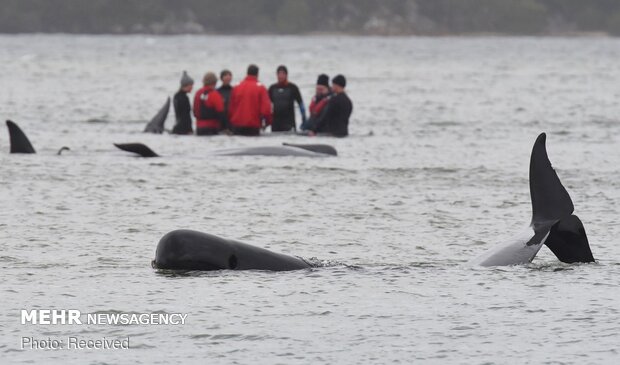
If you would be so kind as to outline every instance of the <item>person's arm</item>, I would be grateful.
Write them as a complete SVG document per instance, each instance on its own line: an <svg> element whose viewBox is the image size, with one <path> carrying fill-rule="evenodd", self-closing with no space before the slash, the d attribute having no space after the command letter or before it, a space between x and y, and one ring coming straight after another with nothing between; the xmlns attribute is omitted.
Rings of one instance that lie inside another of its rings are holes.
<svg viewBox="0 0 620 365"><path fill-rule="evenodd" d="M181 118L185 118L189 120L189 125L191 126L192 119L191 118L191 114L192 110L190 102L189 97L185 95L185 97L180 98L179 103L179 108L181 112Z"/></svg>
<svg viewBox="0 0 620 365"><path fill-rule="evenodd" d="M272 107L270 99L266 89L263 86L260 95L260 111L261 117L265 119L266 123L266 125L271 125L272 123Z"/></svg>
<svg viewBox="0 0 620 365"><path fill-rule="evenodd" d="M230 96L228 107L227 116L229 122L229 124L232 119L233 112L237 107L236 92L237 88L233 88L231 91Z"/></svg>
<svg viewBox="0 0 620 365"><path fill-rule="evenodd" d="M199 90L195 93L194 97L193 106L193 113L195 118L198 119L200 118L200 114L199 116L200 110L200 104L199 106L200 100L200 90Z"/></svg>
<svg viewBox="0 0 620 365"><path fill-rule="evenodd" d="M302 119L302 125L305 125L307 121L306 112L306 111L301 94L299 88L295 84L294 91L294 96L296 101L297 101ZM296 127L294 123L294 129L296 132Z"/></svg>
<svg viewBox="0 0 620 365"><path fill-rule="evenodd" d="M212 107L216 110L217 114L217 118L223 128L224 124L224 103L222 95L217 91L213 90L215 91L212 91L213 95L212 96L214 97L209 99L209 100L213 99L212 102Z"/></svg>

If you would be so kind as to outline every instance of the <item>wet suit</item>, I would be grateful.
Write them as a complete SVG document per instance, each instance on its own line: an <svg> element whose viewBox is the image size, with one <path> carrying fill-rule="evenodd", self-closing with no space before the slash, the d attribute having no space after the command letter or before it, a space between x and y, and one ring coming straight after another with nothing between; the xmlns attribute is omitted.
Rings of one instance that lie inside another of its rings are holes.
<svg viewBox="0 0 620 365"><path fill-rule="evenodd" d="M230 101L230 98L233 88L231 85L221 85L217 90L221 95L224 101L224 116L222 120L222 129L225 130L229 130L231 129L230 124L228 117L228 113Z"/></svg>
<svg viewBox="0 0 620 365"><path fill-rule="evenodd" d="M350 116L353 108L352 103L346 93L342 92L342 93L332 95L325 109L325 112L318 121L312 130L318 133L329 133L337 137L344 137L348 135L348 125Z"/></svg>
<svg viewBox="0 0 620 365"><path fill-rule="evenodd" d="M273 131L289 131L296 128L294 105L295 100L298 104L305 120L305 111L302 98L298 87L293 83L288 82L282 83L277 83L270 86L269 91L269 96L273 105L273 123L271 129Z"/></svg>
<svg viewBox="0 0 620 365"><path fill-rule="evenodd" d="M184 91L180 90L174 95L173 102L176 119L176 123L172 131L173 134L193 134L191 112L191 107L189 99L187 95Z"/></svg>

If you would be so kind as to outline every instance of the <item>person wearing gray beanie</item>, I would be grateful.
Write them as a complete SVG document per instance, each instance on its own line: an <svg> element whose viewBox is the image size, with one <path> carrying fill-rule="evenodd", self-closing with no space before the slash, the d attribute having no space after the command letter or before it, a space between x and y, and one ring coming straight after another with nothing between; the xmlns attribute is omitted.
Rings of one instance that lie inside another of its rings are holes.
<svg viewBox="0 0 620 365"><path fill-rule="evenodd" d="M181 88L183 88L194 84L194 80L188 75L186 71L183 71L183 73L180 82Z"/></svg>
<svg viewBox="0 0 620 365"><path fill-rule="evenodd" d="M192 91L194 81L187 73L186 71L183 71L180 83L180 90L174 95L173 102L174 109L175 111L176 123L172 131L173 134L180 134L182 135L193 134L191 111L191 105L187 94Z"/></svg>

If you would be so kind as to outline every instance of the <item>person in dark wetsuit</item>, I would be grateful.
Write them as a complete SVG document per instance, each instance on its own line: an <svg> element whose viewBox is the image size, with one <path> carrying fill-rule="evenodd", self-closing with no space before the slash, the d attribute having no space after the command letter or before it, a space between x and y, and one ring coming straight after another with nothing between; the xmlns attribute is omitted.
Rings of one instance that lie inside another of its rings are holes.
<svg viewBox="0 0 620 365"><path fill-rule="evenodd" d="M187 73L186 71L183 71L182 77L180 81L180 89L174 96L173 103L176 119L176 123L172 130L172 134L178 134L182 135L193 134L191 111L191 105L187 94L191 92L193 87L194 81Z"/></svg>
<svg viewBox="0 0 620 365"><path fill-rule="evenodd" d="M272 132L296 130L296 126L294 106L295 101L298 103L300 112L302 116L302 121L305 122L306 118L305 107L299 89L295 84L288 81L288 71L285 65L280 65L277 69L277 74L278 82L270 86L269 90L269 94L273 107L273 123L271 127Z"/></svg>
<svg viewBox="0 0 620 365"><path fill-rule="evenodd" d="M231 84L232 80L232 72L226 69L221 71L220 75L220 79L222 84L217 90L221 95L224 101L224 116L222 122L222 131L225 133L230 134L231 129L229 120L228 119L228 111L230 102L230 98L233 88Z"/></svg>
<svg viewBox="0 0 620 365"><path fill-rule="evenodd" d="M331 134L336 137L344 137L348 135L348 129L349 119L353 108L352 103L345 91L346 83L346 78L342 75L338 75L332 79L332 89L333 95L330 99L326 107L325 113L318 121L317 125L313 127L310 135L313 135L318 132L320 133L325 132Z"/></svg>
<svg viewBox="0 0 620 365"><path fill-rule="evenodd" d="M305 122L301 124L300 129L304 131L312 130L326 111L325 105L326 106L331 96L331 90L329 87L329 77L325 73L318 76L316 87L316 94L312 99L309 108L310 116Z"/></svg>

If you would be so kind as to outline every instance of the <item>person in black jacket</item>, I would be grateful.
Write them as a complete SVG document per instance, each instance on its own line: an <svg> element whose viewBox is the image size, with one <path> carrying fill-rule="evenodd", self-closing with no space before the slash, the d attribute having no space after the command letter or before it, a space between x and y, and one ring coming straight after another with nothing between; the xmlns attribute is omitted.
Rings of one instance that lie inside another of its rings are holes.
<svg viewBox="0 0 620 365"><path fill-rule="evenodd" d="M273 105L273 122L271 128L272 132L296 130L296 126L294 106L295 101L298 103L300 112L302 116L302 122L306 121L305 107L299 89L295 84L288 81L288 71L285 65L280 65L277 69L277 74L278 82L270 86L269 91L269 96Z"/></svg>
<svg viewBox="0 0 620 365"><path fill-rule="evenodd" d="M191 111L191 105L187 94L192 91L194 81L184 70L182 76L180 83L180 90L174 95L173 102L176 119L176 123L172 131L173 134L183 134L181 135L193 134Z"/></svg>
<svg viewBox="0 0 620 365"><path fill-rule="evenodd" d="M216 90L221 94L224 101L224 116L222 122L222 130L224 133L228 133L231 131L230 124L228 118L228 112L230 100L230 96L234 87L231 85L232 79L232 72L226 69L221 71L220 75L220 79L223 84Z"/></svg>
<svg viewBox="0 0 620 365"><path fill-rule="evenodd" d="M346 83L346 78L342 75L337 75L332 80L332 95L327 105L324 113L313 128L309 135L313 135L319 133L328 133L338 137L344 137L348 135L348 129L349 119L353 108L352 103L345 91Z"/></svg>

